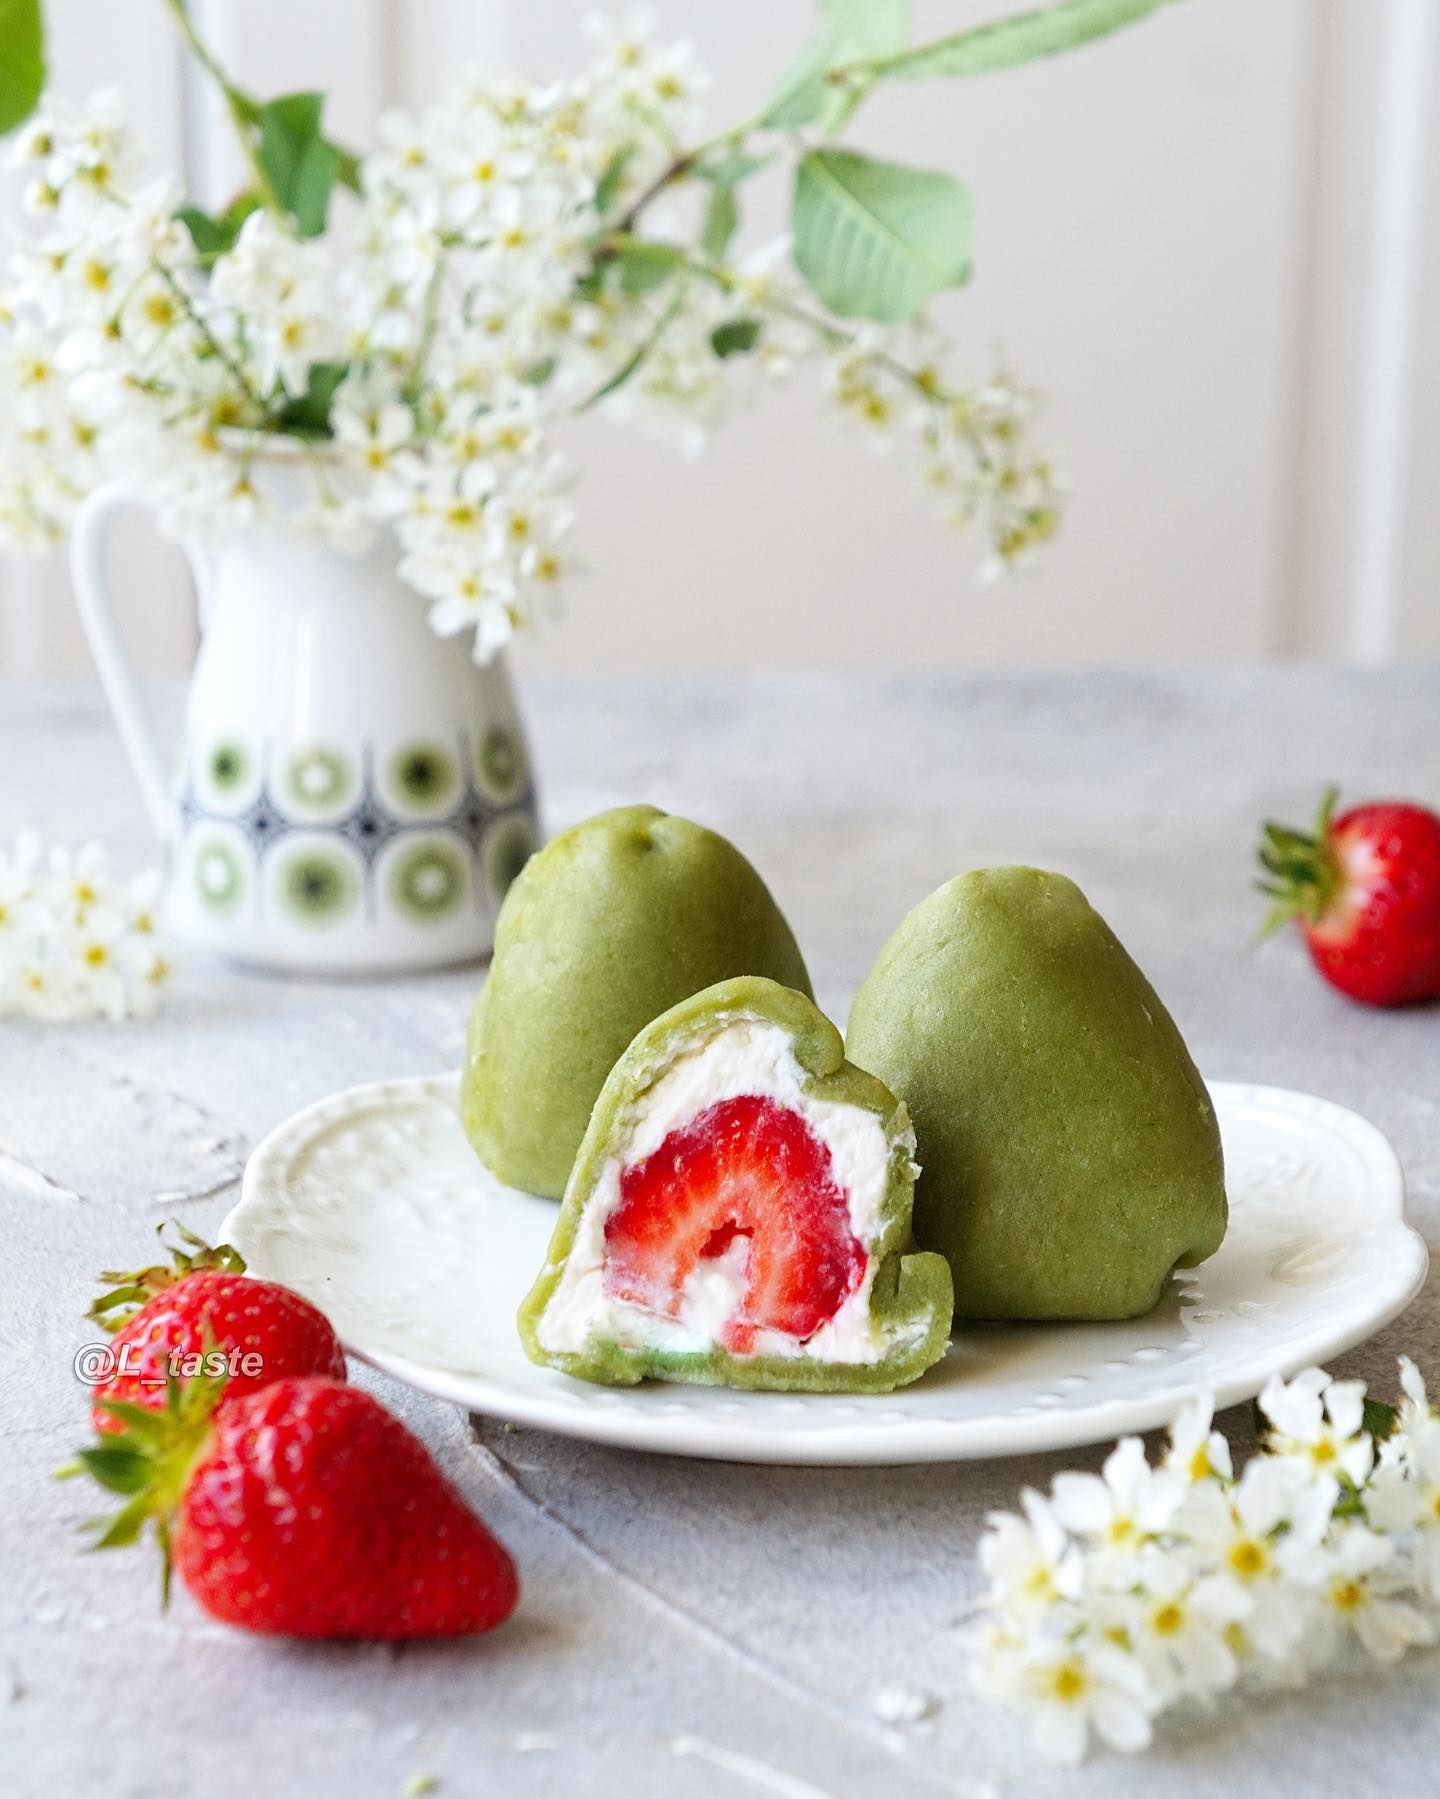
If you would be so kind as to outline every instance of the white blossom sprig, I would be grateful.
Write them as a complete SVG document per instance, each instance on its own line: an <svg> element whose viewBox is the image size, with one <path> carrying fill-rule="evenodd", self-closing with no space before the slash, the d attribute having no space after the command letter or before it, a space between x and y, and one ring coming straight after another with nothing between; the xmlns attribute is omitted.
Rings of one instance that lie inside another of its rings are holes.
<svg viewBox="0 0 1440 1799"><path fill-rule="evenodd" d="M24 831L10 852L0 851L0 1015L17 1014L52 1024L101 1017L115 1020L151 1014L172 974L156 915L162 877L157 869L124 883L111 876L103 848L93 842L73 852L57 845L46 851L36 833Z"/></svg>
<svg viewBox="0 0 1440 1799"><path fill-rule="evenodd" d="M561 421L592 410L662 432L694 451L748 393L814 365L836 411L879 448L908 438L945 518L984 537L988 574L1020 564L1059 527L1062 489L1051 463L1028 440L1037 397L1004 370L977 386L951 373L948 345L918 315L903 325L856 325L818 305L784 238L752 254L736 250L737 193L794 134L763 115L705 139L697 134L707 78L687 43L656 43L644 18L592 25L597 54L578 77L546 85L493 74L467 78L419 115L383 115L371 154L349 159L347 204L297 190L290 201L253 123L264 109L232 87L200 39L187 7L171 2L192 47L224 93L254 167L254 183L218 216L197 212L168 178L150 179L114 93L35 117L15 139L9 161L25 173L29 229L0 290L0 541L41 549L64 534L80 500L117 472L155 500L170 527L215 529L268 516L358 549L387 527L399 536L401 575L427 602L437 632L470 632L484 661L518 629L554 610L569 570L572 468L554 442ZM309 499L299 507L267 473L278 454L303 471ZM318 105L305 123L314 166L343 159L321 134Z"/></svg>
<svg viewBox="0 0 1440 1799"><path fill-rule="evenodd" d="M1197 1399L1176 1417L1162 1461L1152 1467L1138 1438L1122 1440L1096 1474L1057 1475L1047 1497L1027 1489L1020 1514L993 1513L979 1551L988 1583L972 1644L978 1688L1029 1715L1038 1749L1068 1766L1078 1763L1095 1737L1113 1749L1137 1752L1150 1744L1156 1718L1178 1704L1211 1706L1223 1692L1300 1686L1356 1653L1387 1665L1440 1636L1440 1421L1414 1363L1400 1360L1403 1402L1397 1412L1366 1400L1363 1382L1334 1381L1320 1368L1269 1383L1257 1402L1265 1423L1259 1450L1237 1478L1207 1398Z"/></svg>

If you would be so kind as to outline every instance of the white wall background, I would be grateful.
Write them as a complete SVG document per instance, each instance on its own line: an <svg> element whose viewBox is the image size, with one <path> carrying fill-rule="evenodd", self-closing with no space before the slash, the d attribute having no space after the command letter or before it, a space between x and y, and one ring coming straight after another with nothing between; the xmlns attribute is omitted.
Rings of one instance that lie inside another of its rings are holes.
<svg viewBox="0 0 1440 1799"><path fill-rule="evenodd" d="M1440 478L1440 204L1436 138L1429 130L1440 0L1189 0L1138 29L1075 56L1002 76L881 93L851 129L861 147L962 173L978 198L977 280L944 304L943 319L979 373L997 342L1052 396L1045 427L1074 481L1071 519L1041 572L995 590L972 586L973 551L935 523L903 459L879 460L832 430L805 378L739 419L696 464L599 420L575 426L572 443L582 462L580 547L593 572L573 593L567 622L524 647L528 665L614 667L870 660L913 666L1154 660L1171 662L1312 653L1378 658L1440 651L1440 519L1424 500ZM578 26L592 0L203 0L210 31L243 80L262 91L327 86L341 133L362 143L381 104L421 101L466 59L558 73L587 54ZM121 85L158 158L185 159L198 188L218 194L230 177L203 90L186 77L158 0L51 0L56 87L74 98L103 81ZM693 37L716 77L710 112L717 122L746 112L810 26L810 0L654 0L665 28ZM86 666L62 567L0 562L0 671L44 672ZM180 666L191 651L188 597L174 554L135 530L124 560L140 662L151 669ZM919 29L929 35L1004 9L1015 0L918 0ZM749 229L768 233L784 215L780 185L760 195Z"/></svg>

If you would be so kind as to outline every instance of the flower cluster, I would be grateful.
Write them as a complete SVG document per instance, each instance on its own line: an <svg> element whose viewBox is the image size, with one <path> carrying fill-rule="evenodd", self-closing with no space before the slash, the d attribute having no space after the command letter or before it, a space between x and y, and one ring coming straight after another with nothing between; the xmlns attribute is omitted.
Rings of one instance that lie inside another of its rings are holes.
<svg viewBox="0 0 1440 1799"><path fill-rule="evenodd" d="M554 602L567 571L570 467L553 445L557 421L592 408L666 431L693 450L744 393L811 360L824 370L836 407L880 445L908 432L947 517L984 533L994 569L1016 563L1057 528L1059 488L1049 464L1026 446L1035 397L1005 375L969 389L944 373L944 344L920 327L855 329L812 308L783 240L749 256L732 254L736 185L757 167L741 130L684 151L706 83L687 45L652 44L642 26L597 27L597 57L580 77L543 86L497 75L467 80L419 117L388 113L325 230L311 234L254 188L216 219L187 209L169 179L146 180L114 95L97 95L79 115L55 109L19 134L9 160L28 174L24 205L36 228L10 262L0 308L0 541L43 546L63 534L79 500L109 473L139 484L175 529L272 516L358 550L383 528L398 534L403 578L430 601L437 631L471 631L481 661Z"/></svg>
<svg viewBox="0 0 1440 1799"><path fill-rule="evenodd" d="M1023 1515L993 1514L980 1553L989 1585L976 1635L976 1678L982 1690L1029 1713L1039 1749L1068 1765L1081 1760L1092 1733L1117 1750L1147 1747L1157 1715L1182 1701L1208 1705L1230 1689L1299 1686L1354 1649L1387 1664L1440 1634L1440 1422L1414 1364L1401 1360L1404 1401L1396 1414L1381 1406L1383 1440L1367 1429L1363 1383L1332 1380L1318 1368L1267 1386L1258 1403L1267 1425L1259 1452L1236 1478L1227 1441L1213 1428L1210 1402L1197 1400L1176 1419L1161 1464L1150 1466L1139 1438L1121 1441L1097 1475L1057 1475L1047 1498L1029 1489L1022 1496Z"/></svg>
<svg viewBox="0 0 1440 1799"><path fill-rule="evenodd" d="M51 1023L103 1016L113 1020L152 1012L171 973L155 918L161 876L154 870L125 885L111 878L101 846L91 843L75 853L56 847L45 854L36 835L25 831L9 854L0 853L0 1014L17 1013Z"/></svg>

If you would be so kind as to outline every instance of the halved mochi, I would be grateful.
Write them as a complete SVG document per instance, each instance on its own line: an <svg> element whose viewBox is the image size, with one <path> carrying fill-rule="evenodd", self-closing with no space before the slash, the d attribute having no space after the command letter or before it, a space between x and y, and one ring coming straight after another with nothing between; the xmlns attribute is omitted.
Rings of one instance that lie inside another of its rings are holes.
<svg viewBox="0 0 1440 1799"><path fill-rule="evenodd" d="M646 1377L755 1388L886 1391L916 1378L945 1354L952 1306L951 1276L943 1256L914 1252L911 1231L914 1138L905 1109L878 1080L845 1062L840 1034L805 995L749 975L715 985L673 1007L638 1034L605 1081L575 1163L545 1266L518 1314L521 1338L531 1359L604 1384L632 1384Z"/></svg>

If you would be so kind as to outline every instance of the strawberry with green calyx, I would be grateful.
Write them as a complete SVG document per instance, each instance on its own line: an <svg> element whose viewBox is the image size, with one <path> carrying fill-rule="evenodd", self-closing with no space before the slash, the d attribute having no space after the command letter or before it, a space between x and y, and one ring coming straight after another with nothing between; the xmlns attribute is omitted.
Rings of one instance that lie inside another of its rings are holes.
<svg viewBox="0 0 1440 1799"><path fill-rule="evenodd" d="M331 1324L313 1304L288 1288L233 1270L244 1265L236 1251L225 1249L187 1256L192 1271L168 1279L114 1334L108 1365L92 1394L92 1422L100 1433L116 1432L116 1402L154 1410L165 1406L169 1380L218 1370L227 1376L231 1396L252 1392L278 1379L316 1375L343 1382L347 1373L344 1352Z"/></svg>
<svg viewBox="0 0 1440 1799"><path fill-rule="evenodd" d="M478 1633L502 1623L517 1603L518 1583L512 1560L437 1467L424 1445L365 1391L325 1379L284 1379L256 1392L234 1396L219 1379L170 1382L161 1411L117 1402L108 1408L118 1430L79 1454L79 1466L125 1502L118 1513L98 1528L97 1548L131 1544L152 1524L168 1569L171 1564L192 1596L212 1617L256 1632L293 1637L392 1640Z"/></svg>
<svg viewBox="0 0 1440 1799"><path fill-rule="evenodd" d="M214 1247L174 1219L169 1223L181 1241L176 1245L165 1243L166 1224L156 1228L162 1245L170 1256L170 1264L155 1264L136 1271L104 1270L98 1278L110 1289L94 1300L85 1315L108 1331L117 1332L152 1298L191 1273L212 1269L243 1273L247 1265L239 1251L227 1243Z"/></svg>
<svg viewBox="0 0 1440 1799"><path fill-rule="evenodd" d="M1267 933L1294 919L1300 927L1316 967L1331 984L1352 999L1378 1006L1395 1006L1440 996L1440 816L1424 807L1404 802L1378 802L1357 806L1336 817L1337 789L1327 791L1311 833L1268 822L1263 828L1259 857L1265 876L1257 885L1274 902L1265 927Z"/></svg>

